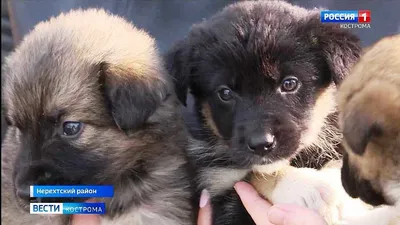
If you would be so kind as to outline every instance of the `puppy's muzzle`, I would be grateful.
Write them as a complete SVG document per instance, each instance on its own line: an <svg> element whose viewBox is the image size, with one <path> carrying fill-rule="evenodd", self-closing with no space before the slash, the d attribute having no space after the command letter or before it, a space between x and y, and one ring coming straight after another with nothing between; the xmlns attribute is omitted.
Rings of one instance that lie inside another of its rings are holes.
<svg viewBox="0 0 400 225"><path fill-rule="evenodd" d="M270 133L264 133L260 134L253 134L249 139L248 144L248 148L257 155L264 156L273 151L276 146L276 139L274 135Z"/></svg>
<svg viewBox="0 0 400 225"><path fill-rule="evenodd" d="M65 181L62 176L60 171L57 170L56 167L49 164L43 163L34 163L29 166L19 171L16 177L15 184L15 189L17 197L25 201L29 201L36 200L30 197L30 185L50 185L63 184Z"/></svg>

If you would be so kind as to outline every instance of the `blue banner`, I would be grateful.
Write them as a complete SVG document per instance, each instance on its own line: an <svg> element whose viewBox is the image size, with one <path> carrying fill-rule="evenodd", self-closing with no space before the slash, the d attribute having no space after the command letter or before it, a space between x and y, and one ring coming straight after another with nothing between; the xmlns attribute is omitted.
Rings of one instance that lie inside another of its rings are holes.
<svg viewBox="0 0 400 225"><path fill-rule="evenodd" d="M30 214L101 214L99 215L107 213L106 212L106 208L105 203L30 203Z"/></svg>
<svg viewBox="0 0 400 225"><path fill-rule="evenodd" d="M113 197L114 193L114 187L109 185L89 186L67 186L51 185L53 186L47 185L35 185L30 187L30 197L49 198L84 198L107 197Z"/></svg>
<svg viewBox="0 0 400 225"><path fill-rule="evenodd" d="M320 21L323 23L358 23L358 11L338 10L332 11L334 10L329 10L325 11L321 11L320 14Z"/></svg>

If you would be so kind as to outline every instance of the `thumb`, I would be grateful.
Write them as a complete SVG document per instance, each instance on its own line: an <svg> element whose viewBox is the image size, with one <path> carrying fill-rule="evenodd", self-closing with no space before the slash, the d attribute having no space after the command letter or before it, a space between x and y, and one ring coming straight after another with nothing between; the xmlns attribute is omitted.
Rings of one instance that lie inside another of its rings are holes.
<svg viewBox="0 0 400 225"><path fill-rule="evenodd" d="M72 216L72 220L71 225L100 225L100 217L97 215L90 215L76 214Z"/></svg>
<svg viewBox="0 0 400 225"><path fill-rule="evenodd" d="M271 206L271 204L261 197L260 196L256 190L249 184L242 181L235 184L234 187L240 198L244 206L254 221L257 225L272 225L268 219L266 218L266 214L269 210Z"/></svg>
<svg viewBox="0 0 400 225"><path fill-rule="evenodd" d="M100 225L100 216L95 214L73 214L71 220L71 225ZM89 200L85 202L96 202L92 199Z"/></svg>
<svg viewBox="0 0 400 225"><path fill-rule="evenodd" d="M268 214L268 218L273 224L278 225L327 225L326 221L324 220L322 216L315 211L307 208L295 205L289 204L284 204L280 205L279 204L272 206Z"/></svg>

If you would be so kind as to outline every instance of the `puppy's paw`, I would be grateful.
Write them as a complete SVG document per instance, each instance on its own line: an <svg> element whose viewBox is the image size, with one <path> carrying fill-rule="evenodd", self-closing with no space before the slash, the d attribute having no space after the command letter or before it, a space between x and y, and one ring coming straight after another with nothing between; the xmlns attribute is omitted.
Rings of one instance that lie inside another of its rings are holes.
<svg viewBox="0 0 400 225"><path fill-rule="evenodd" d="M295 204L315 210L321 215L322 215L328 224L339 224L339 223L345 215L345 208L351 206L354 213L357 214L359 210L364 211L366 210L366 206L362 203L358 204L356 200L348 205L351 200L346 194L343 189L340 182L340 169L325 169L321 171L317 171L313 169L303 168L296 168L290 167L278 173L276 176L269 175L257 176L253 178L252 183L259 192L261 194L274 204L280 204L284 203Z"/></svg>

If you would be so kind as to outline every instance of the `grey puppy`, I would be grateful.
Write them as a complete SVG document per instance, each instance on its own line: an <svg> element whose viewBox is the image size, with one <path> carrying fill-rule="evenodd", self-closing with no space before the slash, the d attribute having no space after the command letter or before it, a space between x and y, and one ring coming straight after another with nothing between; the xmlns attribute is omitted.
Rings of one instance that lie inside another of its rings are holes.
<svg viewBox="0 0 400 225"><path fill-rule="evenodd" d="M192 196L184 150L187 136L180 116L176 109L179 103L174 96L153 39L145 32L136 28L125 20L101 10L90 9L72 11L39 24L24 39L20 45L7 59L4 69L5 81L3 89L4 104L9 127L2 149L2 223L15 225L30 224L61 224L70 222L67 216L29 215L29 202L40 200L29 198L29 185L105 184L114 185L115 193L113 198L97 200L106 203L108 213L101 218L102 224L179 225L194 224L195 218L192 205ZM56 199L40 199L47 202L82 201L86 199Z"/></svg>

